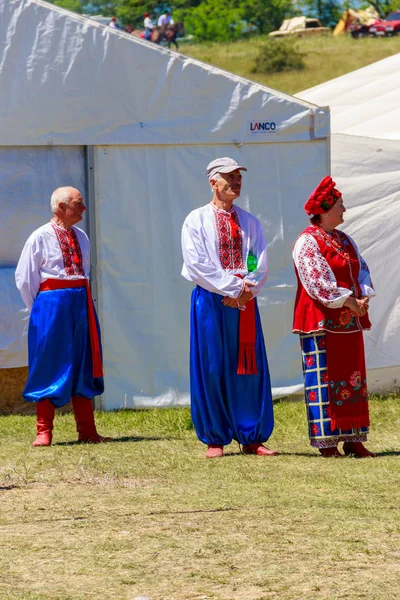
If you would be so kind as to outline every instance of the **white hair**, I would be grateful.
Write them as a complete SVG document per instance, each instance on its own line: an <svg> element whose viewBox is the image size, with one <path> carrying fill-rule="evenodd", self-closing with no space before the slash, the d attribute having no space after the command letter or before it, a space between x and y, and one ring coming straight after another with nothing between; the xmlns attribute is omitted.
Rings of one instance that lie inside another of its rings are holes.
<svg viewBox="0 0 400 600"><path fill-rule="evenodd" d="M211 179L215 181L221 180L222 178L221 174L220 173L216 173Z"/></svg>
<svg viewBox="0 0 400 600"><path fill-rule="evenodd" d="M52 194L50 201L50 206L53 213L57 211L59 203L69 204L70 201L71 191L72 188L68 186L62 187L56 189Z"/></svg>

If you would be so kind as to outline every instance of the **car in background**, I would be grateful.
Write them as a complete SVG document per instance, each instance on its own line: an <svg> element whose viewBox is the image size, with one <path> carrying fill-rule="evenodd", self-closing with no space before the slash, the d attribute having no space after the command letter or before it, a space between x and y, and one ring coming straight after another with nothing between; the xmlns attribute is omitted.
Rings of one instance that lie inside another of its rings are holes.
<svg viewBox="0 0 400 600"><path fill-rule="evenodd" d="M271 37L280 37L291 36L298 37L321 34L330 34L332 30L328 27L324 27L319 19L313 18L307 18L303 16L285 19L279 29L268 34Z"/></svg>
<svg viewBox="0 0 400 600"><path fill-rule="evenodd" d="M377 36L389 36L398 35L400 32L400 12L395 12L390 14L383 20L377 22L370 26L369 31L370 35Z"/></svg>

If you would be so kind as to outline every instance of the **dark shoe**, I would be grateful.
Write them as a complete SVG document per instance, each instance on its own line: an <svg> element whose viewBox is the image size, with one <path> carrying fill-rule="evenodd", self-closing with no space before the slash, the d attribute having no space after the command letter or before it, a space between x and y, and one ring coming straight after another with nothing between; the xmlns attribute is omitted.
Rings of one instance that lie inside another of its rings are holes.
<svg viewBox="0 0 400 600"><path fill-rule="evenodd" d="M319 451L323 457L328 458L339 458L344 456L339 452L338 447L334 446L336 447L323 448L319 448Z"/></svg>
<svg viewBox="0 0 400 600"><path fill-rule="evenodd" d="M356 459L357 458L362 458L375 457L375 454L366 449L362 442L343 442L343 450L346 456L354 455Z"/></svg>
<svg viewBox="0 0 400 600"><path fill-rule="evenodd" d="M223 452L223 446L221 445L208 445L208 449L205 456L210 459L212 458L223 457L224 453Z"/></svg>
<svg viewBox="0 0 400 600"><path fill-rule="evenodd" d="M252 454L260 456L274 456L278 455L278 452L276 451L271 450L267 448L261 443L253 443L255 444L243 445L243 446L242 450L243 454Z"/></svg>
<svg viewBox="0 0 400 600"><path fill-rule="evenodd" d="M89 398L76 396L71 399L78 435L78 441L84 443L90 443L94 444L112 441L112 438L100 436L96 429L92 400Z"/></svg>
<svg viewBox="0 0 400 600"><path fill-rule="evenodd" d="M37 418L36 422L37 428L37 433L35 441L32 444L33 447L46 446L50 446L52 442L52 434L55 411L54 406L49 399L45 399L36 403L36 412Z"/></svg>

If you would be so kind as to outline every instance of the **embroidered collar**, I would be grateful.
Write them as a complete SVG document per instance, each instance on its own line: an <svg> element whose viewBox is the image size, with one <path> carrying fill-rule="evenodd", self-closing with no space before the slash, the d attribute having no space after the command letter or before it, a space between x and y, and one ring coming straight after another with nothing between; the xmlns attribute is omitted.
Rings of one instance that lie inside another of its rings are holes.
<svg viewBox="0 0 400 600"><path fill-rule="evenodd" d="M236 212L234 205L227 211L224 210L224 209L216 207L213 203L214 202L210 202L211 205L214 211L218 212L216 213L228 214L232 214Z"/></svg>
<svg viewBox="0 0 400 600"><path fill-rule="evenodd" d="M69 227L70 228L65 228L60 226L55 223L53 219L51 219L50 222L54 228L55 228L62 231L70 233L73 228L73 226Z"/></svg>

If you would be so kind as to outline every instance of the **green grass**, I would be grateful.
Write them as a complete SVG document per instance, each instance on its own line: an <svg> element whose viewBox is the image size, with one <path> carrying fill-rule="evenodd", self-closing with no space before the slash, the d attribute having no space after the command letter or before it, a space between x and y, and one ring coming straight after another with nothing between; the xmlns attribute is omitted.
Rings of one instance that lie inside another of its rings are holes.
<svg viewBox="0 0 400 600"><path fill-rule="evenodd" d="M259 37L232 43L223 43L188 45L182 46L181 50L185 54L275 89L290 94L294 94L341 75L392 55L400 52L400 37L386 38L368 38L356 40L346 36L319 36L312 38L299 38L295 44L304 55L306 67L303 71L295 71L264 75L252 73L251 71L260 48L264 42L265 38Z"/></svg>
<svg viewBox="0 0 400 600"><path fill-rule="evenodd" d="M377 459L323 459L308 444L303 403L280 403L275 406L276 427L269 445L282 453L273 458L240 455L236 443L227 448L227 457L211 461L204 460L204 446L197 441L187 409L97 414L98 430L118 438L119 442L95 446L68 443L76 438L72 414L63 414L56 417L54 445L49 448L31 448L35 419L30 416L0 417L0 533L2 549L0 556L0 598L16 600L60 600L101 599L132 600L140 595L156 600L397 600L400 538L398 491L400 482L398 433L400 424L398 397L371 400L372 433L368 447L378 453Z"/></svg>

